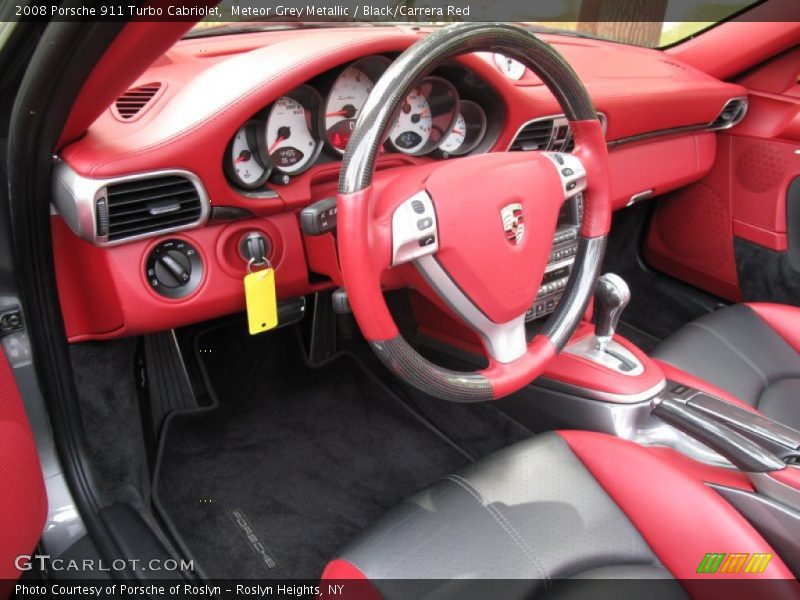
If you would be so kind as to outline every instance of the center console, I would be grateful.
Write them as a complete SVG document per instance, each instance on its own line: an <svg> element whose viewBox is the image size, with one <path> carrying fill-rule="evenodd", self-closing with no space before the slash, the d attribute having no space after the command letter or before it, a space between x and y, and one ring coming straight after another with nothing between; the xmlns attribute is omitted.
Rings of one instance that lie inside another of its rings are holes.
<svg viewBox="0 0 800 600"><path fill-rule="evenodd" d="M563 294L577 254L578 240L583 207L583 194L579 193L565 201L560 211L551 251L542 281L536 299L525 315L526 322L541 319L554 311Z"/></svg>

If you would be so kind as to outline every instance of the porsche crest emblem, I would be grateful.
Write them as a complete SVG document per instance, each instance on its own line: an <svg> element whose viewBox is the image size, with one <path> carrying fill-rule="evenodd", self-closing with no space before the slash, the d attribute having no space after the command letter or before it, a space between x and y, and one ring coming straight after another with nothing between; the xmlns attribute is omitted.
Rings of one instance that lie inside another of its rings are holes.
<svg viewBox="0 0 800 600"><path fill-rule="evenodd" d="M523 238L525 229L522 205L518 203L508 205L501 209L500 213L506 238L511 245L519 245Z"/></svg>

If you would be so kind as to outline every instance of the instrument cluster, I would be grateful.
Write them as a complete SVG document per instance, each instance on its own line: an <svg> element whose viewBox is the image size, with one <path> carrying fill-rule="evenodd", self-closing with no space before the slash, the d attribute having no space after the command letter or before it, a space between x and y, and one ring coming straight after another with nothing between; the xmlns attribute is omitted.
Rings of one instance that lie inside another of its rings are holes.
<svg viewBox="0 0 800 600"><path fill-rule="evenodd" d="M228 144L224 165L229 180L237 188L247 191L263 189L267 183L285 184L317 163L339 160L344 153L361 111L375 83L392 62L388 57L376 55L362 58L344 67L325 74L292 90L252 117L241 126ZM384 151L419 156L428 155L443 159L488 150L496 141L502 123L503 107L494 91L475 74L456 64L448 64L423 79L412 89L399 108L384 144Z"/></svg>

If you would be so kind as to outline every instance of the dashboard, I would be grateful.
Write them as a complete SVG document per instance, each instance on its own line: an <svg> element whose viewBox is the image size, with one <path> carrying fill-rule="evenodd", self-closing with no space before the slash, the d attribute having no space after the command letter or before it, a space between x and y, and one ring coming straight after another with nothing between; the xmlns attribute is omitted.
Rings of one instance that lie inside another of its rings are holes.
<svg viewBox="0 0 800 600"><path fill-rule="evenodd" d="M302 216L315 207L320 223L335 222L335 198L342 154L366 97L392 59L427 33L423 28L389 27L267 32L181 40L134 81L82 136L61 148L54 168L52 230L57 281L68 336L71 341L112 338L169 329L243 310L243 279L254 251L275 266L279 298L288 300L341 286L335 228L304 229ZM719 80L658 51L601 41L544 35L579 73L604 123L609 148L613 204L616 210L698 180L708 173L715 159L717 132L737 123L746 109L746 89ZM442 65L416 86L397 111L377 161L373 186L377 194L408 168L483 152L568 151L573 147L570 129L551 93L533 72L501 55L474 52ZM566 279L581 210L576 203L554 240L551 270L530 317L537 318L551 310ZM399 280L391 268L384 276L385 288L397 287Z"/></svg>

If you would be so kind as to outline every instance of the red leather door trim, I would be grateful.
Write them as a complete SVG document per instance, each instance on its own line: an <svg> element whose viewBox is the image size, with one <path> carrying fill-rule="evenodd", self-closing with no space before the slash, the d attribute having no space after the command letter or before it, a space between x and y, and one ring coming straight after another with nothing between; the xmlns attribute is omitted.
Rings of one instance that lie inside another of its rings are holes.
<svg viewBox="0 0 800 600"><path fill-rule="evenodd" d="M47 513L47 502L41 468L32 434L12 372L4 351L0 347L0 487L2 491L0 497L0 580L15 580L21 575L15 565L15 556L32 552L41 534Z"/></svg>

